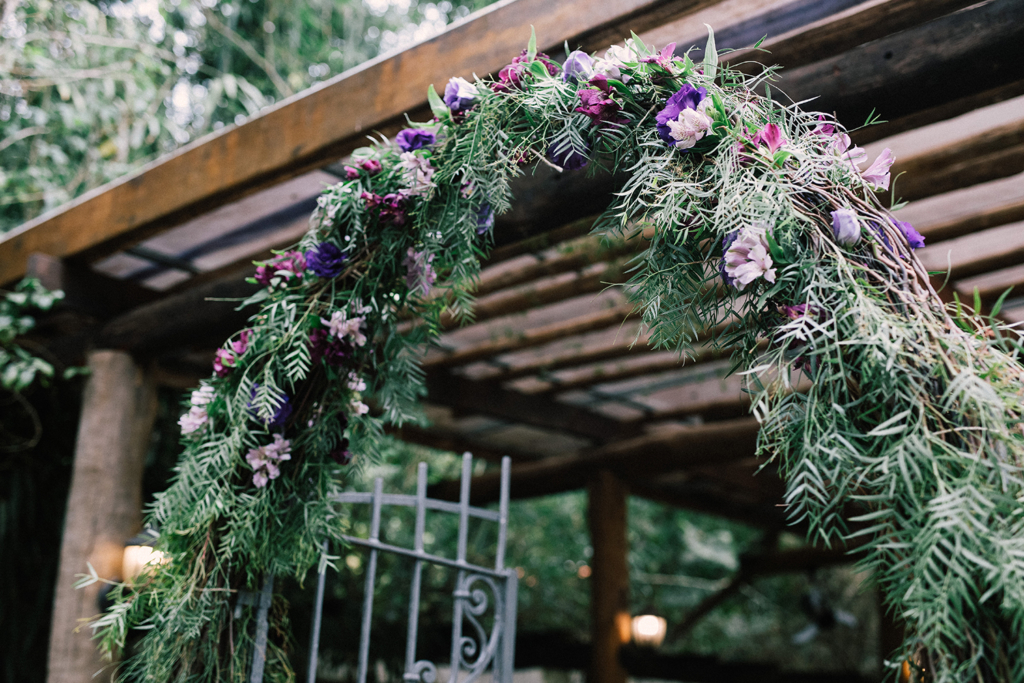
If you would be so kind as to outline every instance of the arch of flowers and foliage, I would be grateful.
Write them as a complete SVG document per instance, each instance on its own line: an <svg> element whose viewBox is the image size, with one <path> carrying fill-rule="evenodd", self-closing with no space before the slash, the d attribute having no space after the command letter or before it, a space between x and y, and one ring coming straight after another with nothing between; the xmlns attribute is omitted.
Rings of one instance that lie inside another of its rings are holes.
<svg viewBox="0 0 1024 683"><path fill-rule="evenodd" d="M627 172L629 179L594 229L603 236L650 239L626 288L657 345L691 353L699 342L733 350L736 369L745 375L761 427L759 454L778 462L788 484L787 508L819 541L862 543L863 560L885 593L887 605L907 624L907 640L898 660L921 666L934 681L1024 680L1020 648L1024 610L1024 435L1021 430L1023 369L1016 357L1017 339L1007 330L946 309L912 251L924 242L912 227L893 218L875 195L889 187L890 150L870 164L836 121L759 94L772 69L752 78L719 64L712 34L702 63L649 48L636 38L598 58L572 51L562 66L529 46L491 81L451 79L442 96L428 93L435 118L354 153L345 179L324 191L305 237L296 248L259 265L251 326L227 342L181 421L185 449L172 484L148 512L170 560L133 585L121 586L114 607L93 624L104 650L117 654L131 629L147 630L122 667L123 680L202 681L245 679L252 646L252 616L231 617L238 589L256 590L266 572L302 577L311 567L328 563L320 542L340 535L338 512L330 503L354 454L371 457L385 425L416 419L423 375L416 358L438 333L443 309L471 318L473 287L497 214L510 208L509 181L534 164ZM284 651L271 639L267 680L287 680L291 675ZM273 629L287 629L287 614L273 610Z"/></svg>

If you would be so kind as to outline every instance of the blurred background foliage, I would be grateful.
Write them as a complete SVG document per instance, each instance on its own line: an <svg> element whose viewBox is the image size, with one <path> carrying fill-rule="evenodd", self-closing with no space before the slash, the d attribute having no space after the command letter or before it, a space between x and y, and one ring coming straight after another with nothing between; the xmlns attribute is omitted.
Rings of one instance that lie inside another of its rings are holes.
<svg viewBox="0 0 1024 683"><path fill-rule="evenodd" d="M378 55L429 37L493 0L190 0L0 0L0 232L6 231L214 130L240 123L270 105Z"/></svg>

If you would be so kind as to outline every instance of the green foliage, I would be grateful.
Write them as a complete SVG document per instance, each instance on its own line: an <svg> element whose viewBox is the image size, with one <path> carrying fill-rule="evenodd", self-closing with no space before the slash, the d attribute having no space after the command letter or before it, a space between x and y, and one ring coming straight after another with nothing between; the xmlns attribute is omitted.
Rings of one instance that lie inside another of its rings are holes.
<svg viewBox="0 0 1024 683"><path fill-rule="evenodd" d="M0 301L0 388L17 394L23 391L36 382L47 385L54 374L54 366L25 348L26 341L16 339L30 332L36 325L34 314L50 310L55 303L64 297L63 291L47 291L36 278L26 278L19 282L12 292L4 292ZM75 372L71 369L65 372Z"/></svg>
<svg viewBox="0 0 1024 683"><path fill-rule="evenodd" d="M334 560L320 552L322 538L338 539L345 524L331 503L351 451L364 463L383 451L383 426L419 419L416 403L423 389L415 358L439 333L438 317L449 301L464 312L489 239L480 217L510 207L509 181L535 160L557 166L580 160L631 175L595 230L619 239L650 231L650 247L635 259L627 289L651 332L652 344L690 354L705 346L732 351L761 422L760 453L779 462L788 483L788 509L825 543L865 540L864 569L870 569L910 631L901 657L927 669L936 681L1024 680L1024 660L1016 656L1024 617L1024 488L1020 343L1011 329L991 333L965 312L949 317L899 228L839 144L843 137L822 130L822 117L756 94L763 76L749 78L708 58L703 65L662 55L634 40L609 66L606 88L564 81L542 55L513 64L500 84L478 82L474 106L421 126L437 139L404 152L387 139L355 154L349 178L326 190L299 249L332 262L331 273L290 251L262 264L252 328L219 351L217 373L196 395L182 424L189 436L173 485L155 501L151 514L172 560L143 585L125 587L117 605L98 625L102 646L116 652L130 628L149 629L124 671L126 680L203 681L242 677L251 655L245 620L229 619L238 590L256 588L265 572L301 579L312 566ZM683 86L706 89L704 104L667 126L683 150L659 136L654 117ZM610 118L576 110L588 98L612 99ZM857 233L844 236L832 229L834 210L853 217ZM289 644L283 611L275 612L276 654ZM293 675L282 659L268 669L273 681ZM442 277L433 297L424 298L435 271ZM368 416L363 391L373 397L376 413Z"/></svg>

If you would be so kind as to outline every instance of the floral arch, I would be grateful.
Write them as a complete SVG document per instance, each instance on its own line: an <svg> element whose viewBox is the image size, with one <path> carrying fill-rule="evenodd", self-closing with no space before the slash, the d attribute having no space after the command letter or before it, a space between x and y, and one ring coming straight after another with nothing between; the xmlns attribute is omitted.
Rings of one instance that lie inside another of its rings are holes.
<svg viewBox="0 0 1024 683"><path fill-rule="evenodd" d="M216 680L227 667L243 671L251 649L243 623L229 624L231 590L258 587L265 573L300 576L321 560L321 540L339 535L331 500L354 453L372 454L385 425L415 420L423 374L417 363L418 351L438 335L441 312L467 317L480 259L488 251L495 215L511 208L509 181L533 164L623 172L629 177L594 231L650 241L633 263L628 293L658 346L692 354L701 343L729 351L748 385L760 424L759 454L782 464L790 513L826 543L858 542L888 602L909 626L902 656L937 681L1024 680L1024 657L1019 656L1024 608L1024 437L1020 348L1016 332L945 307L913 250L924 243L912 226L894 219L875 193L889 189L890 150L869 163L835 120L771 98L771 68L752 78L719 64L712 34L702 63L646 47L637 37L599 59L572 51L561 66L531 45L492 81L451 79L442 95L429 91L434 119L354 153L345 180L327 189L299 246L260 265L251 327L234 336L217 354L213 377L196 390L181 423L185 447L174 482L149 511L170 560L140 586L122 586L114 607L95 624L104 650L117 652L131 628L149 629L138 650L121 668L126 680ZM288 667L271 647L268 679L283 678ZM219 646L233 628L234 648Z"/></svg>

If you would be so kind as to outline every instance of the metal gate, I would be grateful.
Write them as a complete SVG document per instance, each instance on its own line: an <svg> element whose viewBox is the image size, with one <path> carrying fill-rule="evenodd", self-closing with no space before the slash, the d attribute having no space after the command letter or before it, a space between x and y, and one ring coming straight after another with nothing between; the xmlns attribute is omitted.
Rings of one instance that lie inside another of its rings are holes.
<svg viewBox="0 0 1024 683"><path fill-rule="evenodd" d="M513 674L518 577L515 570L504 568L508 510L510 459L502 459L499 507L497 511L469 506L472 455L465 453L462 462L460 501L456 503L427 498L427 464L418 465L416 495L384 494L382 478L375 479L373 493L341 493L335 499L338 503L371 505L371 520L368 538L344 535L345 542L370 549L366 572L357 677L358 683L366 683L369 664L370 631L378 553L383 552L409 557L415 561L410 592L406 653L403 680L409 683L438 683L438 668L432 661L416 658L419 608L423 565L429 563L458 569L453 597L453 615L450 683L473 683L490 667L494 683L511 683ZM455 559L424 552L426 510L459 515L458 539ZM386 544L379 540L383 506L415 507L416 513L413 549ZM494 568L473 565L466 562L469 517L498 523ZM267 618L273 581L269 578L258 599L257 640L251 679L252 683L261 683L266 644ZM307 682L315 683L326 573L326 568L319 574L315 599ZM493 615L493 624L489 630L484 626L489 610Z"/></svg>

